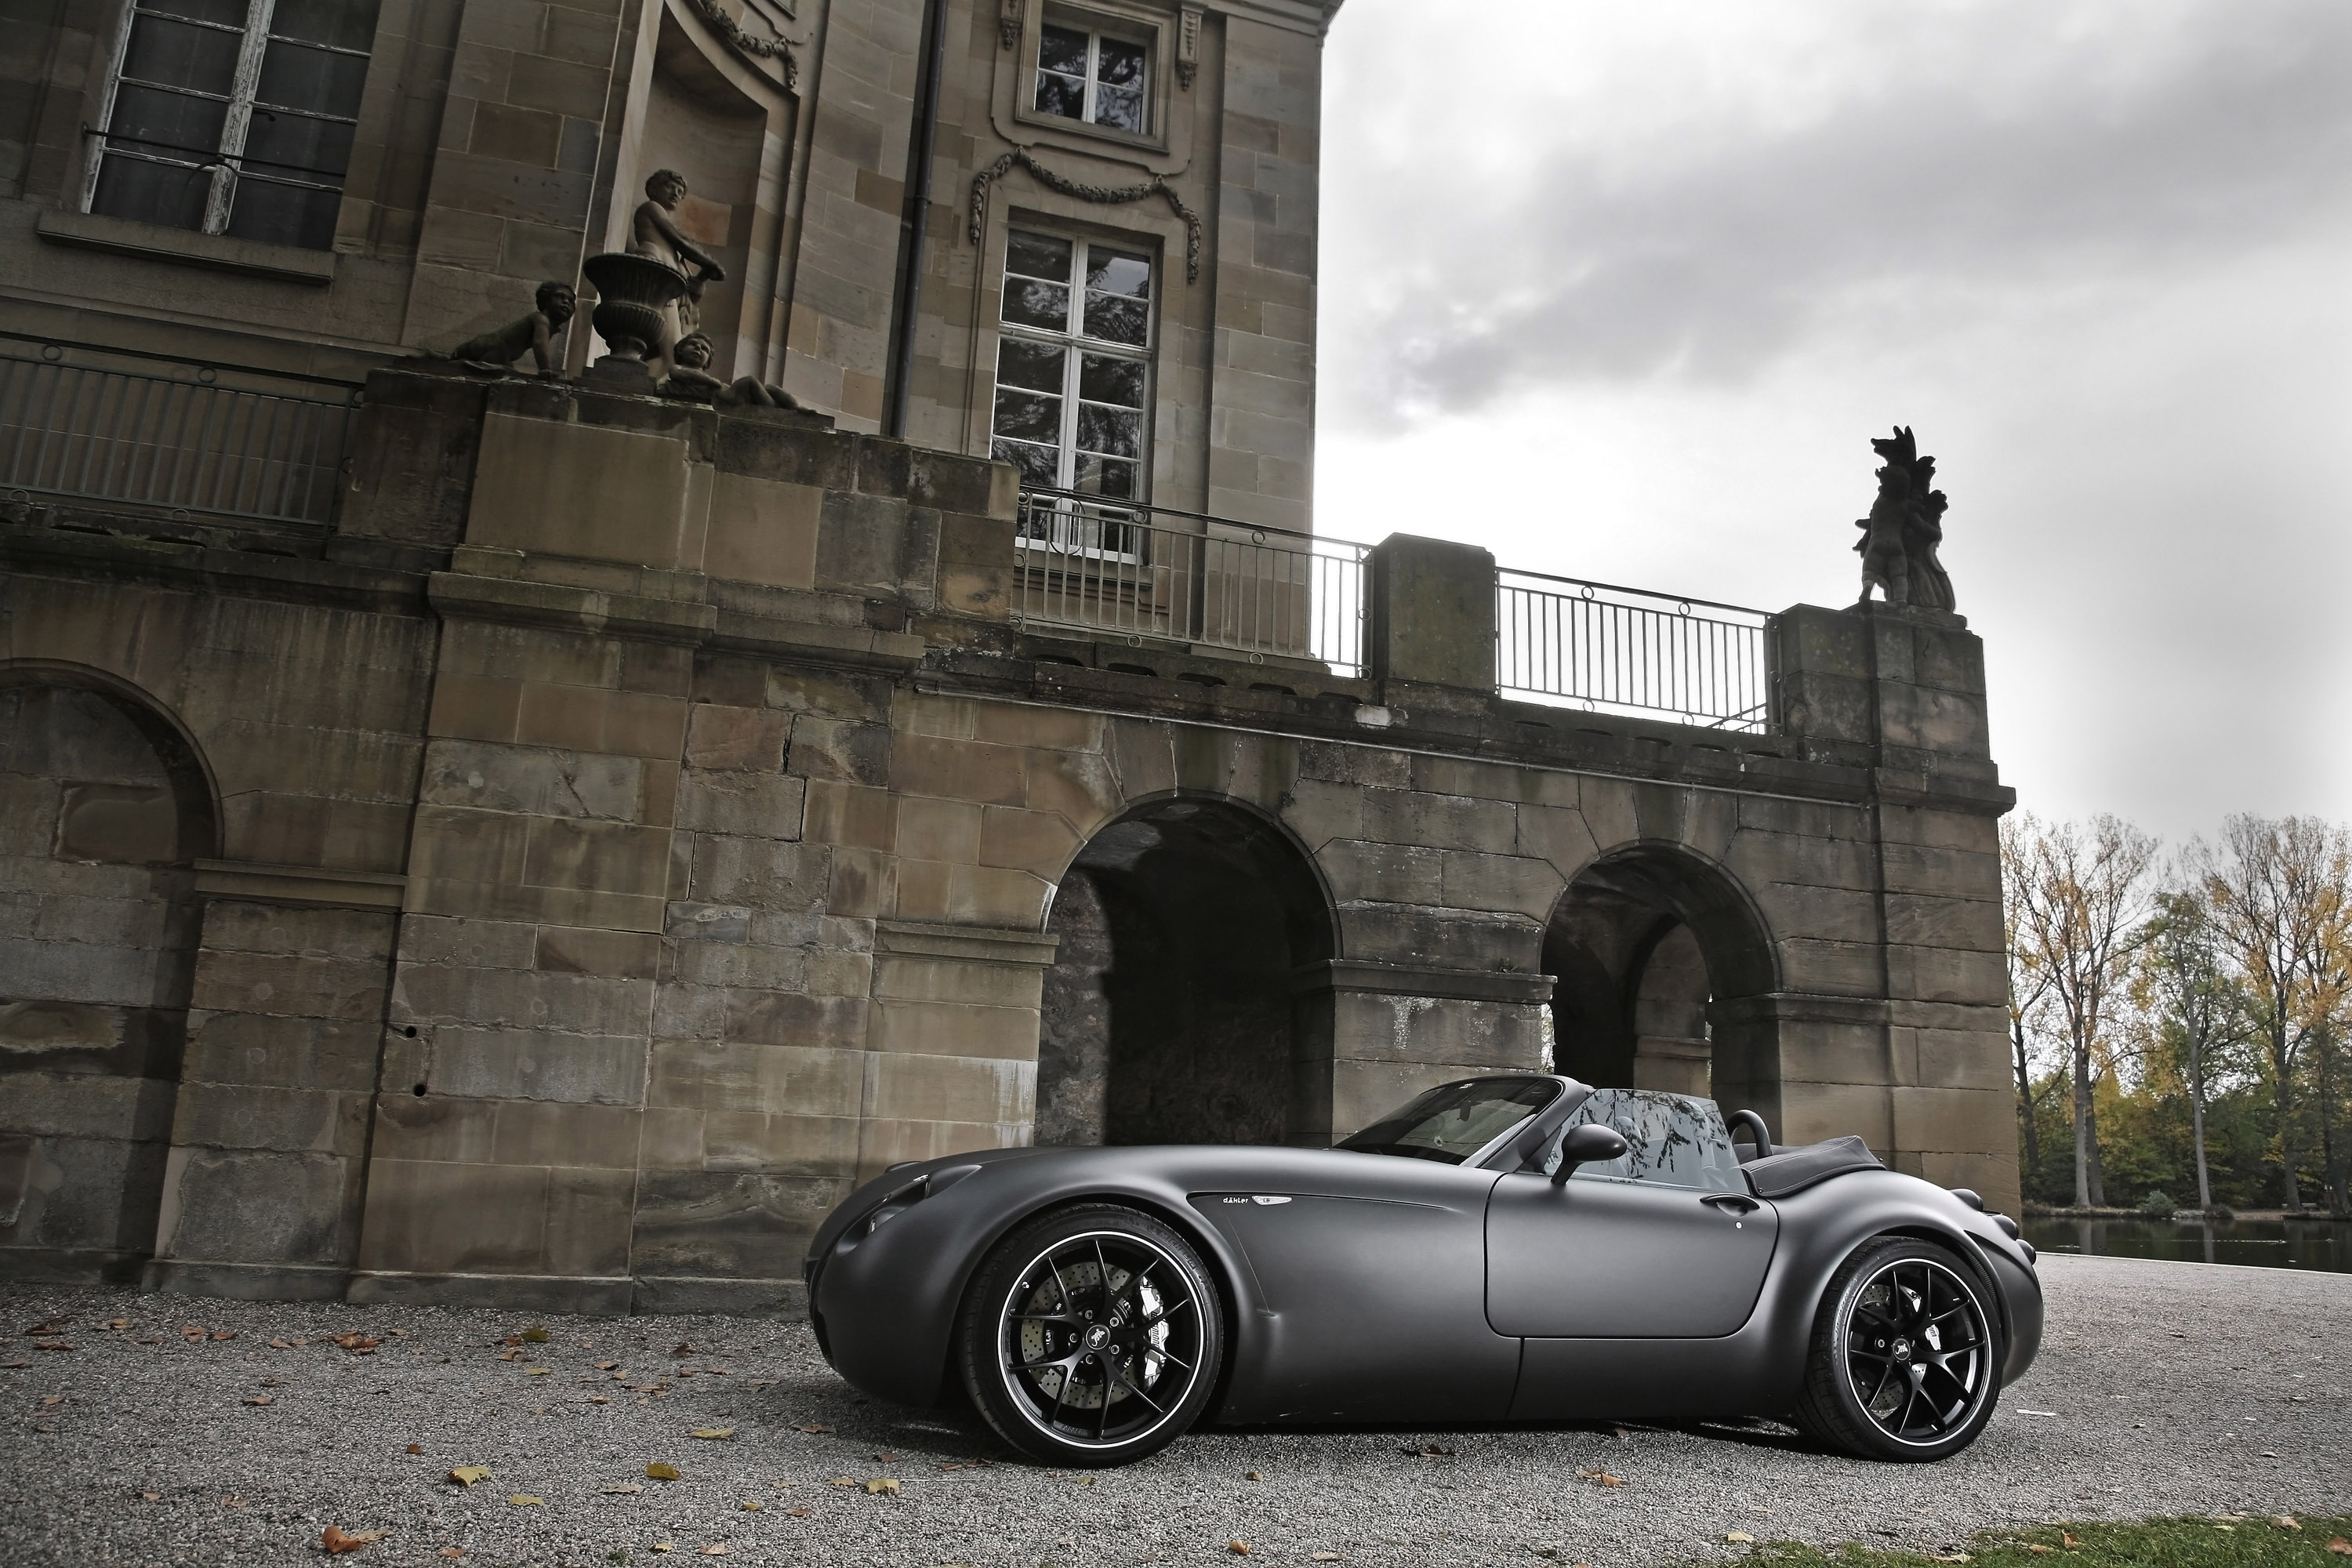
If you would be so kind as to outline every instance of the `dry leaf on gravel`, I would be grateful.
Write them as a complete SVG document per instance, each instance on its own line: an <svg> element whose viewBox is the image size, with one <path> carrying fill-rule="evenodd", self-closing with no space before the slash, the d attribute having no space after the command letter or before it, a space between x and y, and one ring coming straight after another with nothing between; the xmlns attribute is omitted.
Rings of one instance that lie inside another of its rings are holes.
<svg viewBox="0 0 2352 1568"><path fill-rule="evenodd" d="M728 1554L730 1550L728 1546L723 1543L710 1543L700 1549L700 1554L712 1556Z"/></svg>
<svg viewBox="0 0 2352 1568"><path fill-rule="evenodd" d="M1755 1539L1751 1533L1735 1531L1727 1533L1726 1539L1728 1543L1752 1543Z"/></svg>
<svg viewBox="0 0 2352 1568"><path fill-rule="evenodd" d="M225 1496L220 1500L222 1507L241 1509L247 1506L247 1500L239 1497Z"/></svg>
<svg viewBox="0 0 2352 1568"><path fill-rule="evenodd" d="M47 1408L63 1404L65 1395L47 1395L40 1397L39 1404L40 1407Z"/></svg>
<svg viewBox="0 0 2352 1568"><path fill-rule="evenodd" d="M152 1501L161 1501L160 1493L150 1491L142 1491L140 1495L143 1500Z"/></svg>
<svg viewBox="0 0 2352 1568"><path fill-rule="evenodd" d="M268 1343L269 1348L281 1349L287 1349L293 1348L289 1342L282 1338L273 1338Z"/></svg>
<svg viewBox="0 0 2352 1568"><path fill-rule="evenodd" d="M786 1516L795 1518L804 1518L809 1517L812 1511L809 1508L803 1506L785 1510Z"/></svg>
<svg viewBox="0 0 2352 1568"><path fill-rule="evenodd" d="M680 1473L675 1465L656 1461L646 1466L646 1474L648 1479L673 1481L680 1479Z"/></svg>
<svg viewBox="0 0 2352 1568"><path fill-rule="evenodd" d="M633 1482L608 1483L600 1489L602 1492L612 1494L633 1495L643 1493L644 1488L640 1484Z"/></svg>
<svg viewBox="0 0 2352 1568"><path fill-rule="evenodd" d="M490 1477L492 1471L486 1466L462 1466L452 1468L448 1473L448 1480L468 1488L477 1483Z"/></svg>
<svg viewBox="0 0 2352 1568"><path fill-rule="evenodd" d="M1253 1548L1248 1542L1236 1539L1229 1542L1228 1550L1231 1554L1238 1556L1245 1556L1251 1554Z"/></svg>
<svg viewBox="0 0 2352 1568"><path fill-rule="evenodd" d="M673 1359L677 1359L698 1353L689 1343L681 1342L670 1352Z"/></svg>
<svg viewBox="0 0 2352 1568"><path fill-rule="evenodd" d="M843 1476L829 1478L828 1484L837 1487L847 1487L854 1488L858 1484L854 1478Z"/></svg>
<svg viewBox="0 0 2352 1568"><path fill-rule="evenodd" d="M213 1331L209 1338L215 1342L224 1342L233 1340L237 1337L234 1331L224 1330Z"/></svg>
<svg viewBox="0 0 2352 1568"><path fill-rule="evenodd" d="M2352 1556L2352 1542L2341 1536L2331 1537L2326 1544L2326 1551L2335 1554L2347 1556Z"/></svg>
<svg viewBox="0 0 2352 1568"><path fill-rule="evenodd" d="M406 1446L405 1452L411 1455L422 1455L425 1451L420 1444L412 1443Z"/></svg>
<svg viewBox="0 0 2352 1568"><path fill-rule="evenodd" d="M743 1511L762 1511L765 1505L759 1501L752 1500L743 1500L740 1506Z"/></svg>
<svg viewBox="0 0 2352 1568"><path fill-rule="evenodd" d="M619 1367L621 1363L614 1361L604 1361L595 1363L597 1370L604 1371L612 1371Z"/></svg>
<svg viewBox="0 0 2352 1568"><path fill-rule="evenodd" d="M723 1441L731 1439L737 1428L730 1427L723 1428L707 1427L693 1430L690 1436L700 1440Z"/></svg>
<svg viewBox="0 0 2352 1568"><path fill-rule="evenodd" d="M551 1339L550 1331L543 1327L535 1325L526 1328L520 1337L524 1342L534 1343L542 1343L549 1342Z"/></svg>
<svg viewBox="0 0 2352 1568"><path fill-rule="evenodd" d="M29 1326L21 1331L27 1336L37 1337L55 1334L69 1325L69 1317L58 1316Z"/></svg>
<svg viewBox="0 0 2352 1568"><path fill-rule="evenodd" d="M130 1320L118 1318L108 1321L101 1326L105 1329L110 1331L121 1331L128 1330L131 1326Z"/></svg>
<svg viewBox="0 0 2352 1568"><path fill-rule="evenodd" d="M1423 1458L1448 1458L1454 1457L1455 1451L1434 1444L1429 1444L1417 1448L1406 1448L1402 1452Z"/></svg>
<svg viewBox="0 0 2352 1568"><path fill-rule="evenodd" d="M872 1458L876 1462L887 1463L898 1462L899 1457L897 1453L888 1451L881 1451L873 1453Z"/></svg>
<svg viewBox="0 0 2352 1568"><path fill-rule="evenodd" d="M28 1368L32 1364L28 1360L18 1359L14 1361L0 1363L0 1369L16 1370Z"/></svg>
<svg viewBox="0 0 2352 1568"><path fill-rule="evenodd" d="M544 1500L538 1496L527 1494L512 1494L507 1500L509 1506L518 1507L544 1506Z"/></svg>
<svg viewBox="0 0 2352 1568"><path fill-rule="evenodd" d="M355 1331L332 1337L332 1342L353 1354L368 1354L375 1351L383 1342L378 1338Z"/></svg>
<svg viewBox="0 0 2352 1568"><path fill-rule="evenodd" d="M382 1531L346 1532L331 1523L322 1531L320 1544L325 1552L337 1554L356 1552L368 1544L383 1537L386 1532Z"/></svg>
<svg viewBox="0 0 2352 1568"><path fill-rule="evenodd" d="M445 1558L457 1559L464 1557L466 1553L463 1548L453 1546L449 1546L440 1549L439 1555Z"/></svg>
<svg viewBox="0 0 2352 1568"><path fill-rule="evenodd" d="M524 1368L525 1375L550 1375L552 1369L541 1366L536 1366Z"/></svg>
<svg viewBox="0 0 2352 1568"><path fill-rule="evenodd" d="M865 1482L865 1489L870 1495L898 1494L901 1489L898 1479L885 1478L873 1478Z"/></svg>
<svg viewBox="0 0 2352 1568"><path fill-rule="evenodd" d="M37 1351L64 1352L72 1352L77 1348L69 1342L53 1341L37 1342L34 1348Z"/></svg>
<svg viewBox="0 0 2352 1568"><path fill-rule="evenodd" d="M1619 1488L1625 1484L1624 1479L1603 1469L1580 1469L1578 1473L1580 1478L1607 1488Z"/></svg>
<svg viewBox="0 0 2352 1568"><path fill-rule="evenodd" d="M271 1405L274 1401L274 1396L267 1394L247 1396L244 1401L245 1405L260 1406Z"/></svg>
<svg viewBox="0 0 2352 1568"><path fill-rule="evenodd" d="M804 1434L817 1435L833 1433L835 1429L831 1425L813 1422L797 1425L794 1429Z"/></svg>

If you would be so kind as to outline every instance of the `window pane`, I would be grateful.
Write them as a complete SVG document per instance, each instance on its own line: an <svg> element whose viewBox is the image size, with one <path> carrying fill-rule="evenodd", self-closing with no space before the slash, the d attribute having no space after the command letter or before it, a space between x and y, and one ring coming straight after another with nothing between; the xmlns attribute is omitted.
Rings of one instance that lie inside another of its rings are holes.
<svg viewBox="0 0 2352 1568"><path fill-rule="evenodd" d="M1058 282L1067 282L1071 276L1072 244L1068 240L1016 230L1009 237L1006 267L1008 272Z"/></svg>
<svg viewBox="0 0 2352 1568"><path fill-rule="evenodd" d="M1597 1089L1571 1117L1568 1125L1595 1122L1611 1126L1627 1139L1628 1153L1617 1161L1582 1164L1573 1173L1576 1177L1628 1179L1705 1190L1736 1192L1745 1188L1727 1131L1715 1101L1656 1091Z"/></svg>
<svg viewBox="0 0 2352 1568"><path fill-rule="evenodd" d="M1019 470L1021 482L1026 488L1058 488L1058 449L997 438L992 444L991 452L994 458L1013 464Z"/></svg>
<svg viewBox="0 0 2352 1568"><path fill-rule="evenodd" d="M1071 488L1082 493L1131 500L1136 496L1137 465L1131 462L1082 454L1076 458L1075 478ZM1114 541L1114 547L1132 550L1132 544L1118 545Z"/></svg>
<svg viewBox="0 0 2352 1568"><path fill-rule="evenodd" d="M142 145L152 144L149 150L183 149L203 157L217 148L227 105L220 101L125 84L118 91L110 132L139 139Z"/></svg>
<svg viewBox="0 0 2352 1568"><path fill-rule="evenodd" d="M1052 71L1083 78L1087 69L1087 35L1084 32L1049 25L1042 27L1038 64L1041 70Z"/></svg>
<svg viewBox="0 0 2352 1568"><path fill-rule="evenodd" d="M1080 395L1087 400L1134 408L1142 407L1146 367L1141 362L1096 354L1081 355Z"/></svg>
<svg viewBox="0 0 2352 1568"><path fill-rule="evenodd" d="M1146 51L1141 44L1105 37L1098 43L1097 79L1100 83L1108 86L1141 89L1144 84Z"/></svg>
<svg viewBox="0 0 2352 1568"><path fill-rule="evenodd" d="M1038 75L1034 108L1037 112L1078 120L1083 117L1084 86L1081 79L1040 71Z"/></svg>
<svg viewBox="0 0 2352 1568"><path fill-rule="evenodd" d="M1141 345L1147 342L1147 306L1139 300L1090 293L1087 299L1085 317L1086 335L1101 340Z"/></svg>
<svg viewBox="0 0 2352 1568"><path fill-rule="evenodd" d="M998 436L1057 444L1060 438L1062 398L1010 389L1000 389L996 395L993 431Z"/></svg>
<svg viewBox="0 0 2352 1568"><path fill-rule="evenodd" d="M1084 452L1125 458L1139 457L1141 416L1139 411L1111 408L1081 402L1078 412L1076 446Z"/></svg>
<svg viewBox="0 0 2352 1568"><path fill-rule="evenodd" d="M126 46L122 75L138 80L226 95L232 90L242 34L143 16L138 18Z"/></svg>
<svg viewBox="0 0 2352 1568"><path fill-rule="evenodd" d="M103 160L90 210L96 214L199 231L204 223L212 177L209 172L112 154Z"/></svg>
<svg viewBox="0 0 2352 1568"><path fill-rule="evenodd" d="M1038 282L1016 278L1007 278L1002 317L1007 321L1060 331L1067 331L1069 289L1066 285Z"/></svg>
<svg viewBox="0 0 2352 1568"><path fill-rule="evenodd" d="M248 8L247 0L143 0L139 8L142 13L154 12L241 26L247 18Z"/></svg>
<svg viewBox="0 0 2352 1568"><path fill-rule="evenodd" d="M1142 94L1135 89L1102 87L1097 89L1094 123L1137 133L1144 132Z"/></svg>
<svg viewBox="0 0 2352 1568"><path fill-rule="evenodd" d="M1342 1141L1339 1148L1458 1164L1501 1134L1545 1107L1561 1092L1558 1083L1544 1078L1489 1078L1448 1084L1428 1090L1406 1105Z"/></svg>
<svg viewBox="0 0 2352 1568"><path fill-rule="evenodd" d="M1089 247L1087 280L1089 289L1148 300L1150 292L1150 263L1147 257L1116 250L1099 245Z"/></svg>
<svg viewBox="0 0 2352 1568"><path fill-rule="evenodd" d="M238 181L226 233L232 237L320 250L331 249L341 195L336 192L310 190L247 177Z"/></svg>
<svg viewBox="0 0 2352 1568"><path fill-rule="evenodd" d="M256 95L257 102L347 116L356 115L369 62L366 58L331 53L290 43L273 41L267 46Z"/></svg>
<svg viewBox="0 0 2352 1568"><path fill-rule="evenodd" d="M1001 338L997 378L1000 384L1058 395L1063 391L1066 355L1064 348L1029 342L1019 339Z"/></svg>
<svg viewBox="0 0 2352 1568"><path fill-rule="evenodd" d="M372 47L378 7L377 0L277 0L270 18L270 34L308 42L364 51Z"/></svg>
<svg viewBox="0 0 2352 1568"><path fill-rule="evenodd" d="M256 108L248 130L244 168L248 173L283 172L311 179L338 177L347 169L356 128L351 124Z"/></svg>

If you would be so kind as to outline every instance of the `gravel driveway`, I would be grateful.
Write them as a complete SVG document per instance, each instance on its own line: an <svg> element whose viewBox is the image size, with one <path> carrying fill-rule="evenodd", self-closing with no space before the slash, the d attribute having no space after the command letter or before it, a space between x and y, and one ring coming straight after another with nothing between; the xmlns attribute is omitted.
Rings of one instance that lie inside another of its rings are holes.
<svg viewBox="0 0 2352 1568"><path fill-rule="evenodd" d="M1230 1542L1286 1564L1337 1552L1349 1564L1554 1561L1626 1568L1725 1552L1726 1535L1944 1547L1987 1525L2188 1511L2343 1511L2352 1505L2352 1277L2104 1258L2045 1258L2051 1331L2042 1359L1971 1450L1939 1466L1879 1467L1814 1453L1780 1427L1197 1433L1137 1468L1080 1476L1017 1465L971 1426L865 1403L824 1369L800 1322L705 1318L571 1320L481 1311L248 1303L16 1285L0 1288L0 1559L11 1564L258 1564L320 1561L322 1527L388 1532L346 1562L366 1564L648 1564L710 1554L770 1564L971 1564L992 1568L1235 1561ZM40 1350L22 1331L62 1315L64 1350ZM490 1471L468 1489L446 1479L459 1465ZM382 1341L363 1354L331 1342L348 1333ZM675 1465L678 1480L648 1479L649 1463ZM546 1342L501 1343L536 1324Z"/></svg>

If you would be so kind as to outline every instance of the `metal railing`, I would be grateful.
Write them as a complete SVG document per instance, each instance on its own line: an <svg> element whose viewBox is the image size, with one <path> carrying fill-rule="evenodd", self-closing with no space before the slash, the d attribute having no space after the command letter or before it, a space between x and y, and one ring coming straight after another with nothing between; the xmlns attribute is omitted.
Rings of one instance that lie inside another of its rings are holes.
<svg viewBox="0 0 2352 1568"><path fill-rule="evenodd" d="M1645 716L1724 730L1761 732L1769 726L1769 615L1742 607L1532 573L1507 571L1496 574L1496 680L1505 694L1579 703L1590 710Z"/></svg>
<svg viewBox="0 0 2352 1568"><path fill-rule="evenodd" d="M1014 613L1020 622L1322 663L1340 674L1362 669L1367 547L1337 540L1065 491L1034 489L1023 491L1016 537Z"/></svg>
<svg viewBox="0 0 2352 1568"><path fill-rule="evenodd" d="M0 489L286 523L329 523L359 406L356 384L0 333Z"/></svg>

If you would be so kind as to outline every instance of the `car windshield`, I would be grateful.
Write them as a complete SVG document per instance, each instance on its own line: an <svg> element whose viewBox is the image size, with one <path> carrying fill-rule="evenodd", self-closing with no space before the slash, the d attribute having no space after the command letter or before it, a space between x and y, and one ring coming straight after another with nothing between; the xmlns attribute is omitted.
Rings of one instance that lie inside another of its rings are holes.
<svg viewBox="0 0 2352 1568"><path fill-rule="evenodd" d="M1578 1179L1615 1179L1723 1192L1745 1191L1738 1160L1718 1107L1712 1100L1648 1090L1598 1089L1570 1114L1566 1128L1591 1121L1611 1126L1626 1139L1629 1152L1620 1160L1582 1163L1571 1173ZM1559 1153L1557 1142L1547 1152L1544 1167L1548 1174L1557 1168Z"/></svg>
<svg viewBox="0 0 2352 1568"><path fill-rule="evenodd" d="M1444 1085L1429 1090L1392 1114L1363 1129L1339 1144L1341 1149L1430 1160L1457 1164L1551 1101L1562 1091L1557 1080L1540 1078L1485 1078Z"/></svg>

